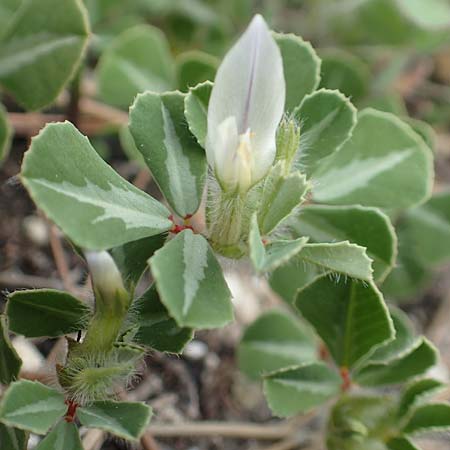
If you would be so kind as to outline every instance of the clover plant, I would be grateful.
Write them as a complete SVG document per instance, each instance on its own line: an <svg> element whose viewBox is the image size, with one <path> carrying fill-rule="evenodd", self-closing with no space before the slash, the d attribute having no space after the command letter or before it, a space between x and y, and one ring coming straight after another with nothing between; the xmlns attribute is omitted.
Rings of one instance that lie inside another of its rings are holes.
<svg viewBox="0 0 450 450"><path fill-rule="evenodd" d="M405 314L385 303L381 286L396 263L397 239L390 218L398 212L421 216L420 205L430 197L433 179L432 151L412 127L394 115L368 108L358 112L350 100L339 91L320 87L320 60L311 45L295 35L271 32L258 14L219 65L214 82L203 81L184 92L176 91L171 65L152 60L154 70L172 75L156 82L154 90L138 93L130 110L128 131L162 194L161 202L124 179L100 157L86 137L70 122L48 124L32 141L22 163L21 180L39 209L61 229L85 263L91 276L95 300L92 306L70 293L50 289L20 290L10 294L1 320L0 381L9 385L0 402L0 437L8 449L25 450L28 432L46 435L36 449L82 449L77 425L103 429L125 439L138 440L151 418L151 409L142 403L120 401L114 397L118 387L126 387L139 362L150 349L179 354L196 330L219 328L233 321L233 306L222 268L225 259L252 265L256 275L267 278L273 290L285 300L284 308L263 313L244 333L238 352L240 367L250 377L262 380L267 401L274 414L283 417L298 414L327 403L329 407L326 440L329 450L371 449L414 450L411 437L426 430L450 427L450 405L427 401L427 395L442 387L442 383L424 375L438 359L436 348L423 336L417 336ZM35 89L20 83L20 65L27 57L23 35L37 32L29 20L34 3L24 1L1 39L11 43L0 55L0 81L29 108L43 106L61 87L69 73L48 83L46 59L36 68L35 82L46 85L48 96L22 97L22 89ZM66 358L55 366L56 386L18 379L21 363L9 341L9 331L29 338L66 336ZM84 44L87 31L80 3L73 0L64 14L51 17L56 33L36 41L42 53L60 51L75 65ZM115 65L122 51L136 39L161 39L144 27L131 32L105 56L99 72ZM137 73L119 71L102 86L103 96L110 97L110 87ZM136 295L136 287L148 268L153 282L142 295ZM124 90L123 97L112 98L120 107L127 103L130 92ZM381 394L374 389L402 385L400 389ZM421 233L427 222L410 227L410 233ZM164 56L138 54L150 59Z"/></svg>

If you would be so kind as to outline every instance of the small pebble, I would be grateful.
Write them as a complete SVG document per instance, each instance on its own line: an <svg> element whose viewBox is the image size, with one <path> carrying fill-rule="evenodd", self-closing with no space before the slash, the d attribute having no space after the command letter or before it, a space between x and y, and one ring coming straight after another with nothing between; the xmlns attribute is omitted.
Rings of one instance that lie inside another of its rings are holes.
<svg viewBox="0 0 450 450"><path fill-rule="evenodd" d="M202 360L206 356L208 352L208 346L204 342L197 340L193 340L187 344L182 354L187 358L196 361Z"/></svg>
<svg viewBox="0 0 450 450"><path fill-rule="evenodd" d="M35 216L27 216L23 221L23 225L25 233L30 240L34 243L39 246L44 246L48 244L49 240L49 235L47 223L41 217Z"/></svg>

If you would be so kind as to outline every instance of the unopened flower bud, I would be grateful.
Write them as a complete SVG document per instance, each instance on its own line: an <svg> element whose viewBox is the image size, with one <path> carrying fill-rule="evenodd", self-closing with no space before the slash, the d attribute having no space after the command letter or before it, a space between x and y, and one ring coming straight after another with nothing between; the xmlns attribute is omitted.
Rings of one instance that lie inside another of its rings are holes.
<svg viewBox="0 0 450 450"><path fill-rule="evenodd" d="M208 126L206 142L206 150L208 161L222 189L226 192L246 193L249 189L266 175L274 161L276 152L276 131L284 110L285 96L285 83L281 53L264 20L260 15L256 15L243 35L225 57L217 72L208 107Z"/></svg>
<svg viewBox="0 0 450 450"><path fill-rule="evenodd" d="M92 278L92 282L96 298L96 307L111 312L117 310L121 311L128 306L129 296L123 284L122 276L110 254L106 251L95 252L90 251L85 254Z"/></svg>

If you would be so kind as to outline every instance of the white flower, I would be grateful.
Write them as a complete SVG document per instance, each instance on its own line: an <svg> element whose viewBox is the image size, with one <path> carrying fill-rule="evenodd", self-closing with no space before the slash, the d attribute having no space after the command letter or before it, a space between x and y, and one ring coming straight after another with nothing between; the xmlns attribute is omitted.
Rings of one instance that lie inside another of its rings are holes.
<svg viewBox="0 0 450 450"><path fill-rule="evenodd" d="M283 114L285 99L285 84L281 54L264 20L260 15L256 15L243 35L227 54L217 72L208 108L208 128L206 142L206 152L209 164L213 170L223 190L245 192L266 175L275 158L276 148L276 131Z"/></svg>
<svg viewBox="0 0 450 450"><path fill-rule="evenodd" d="M121 274L110 254L106 251L95 252L93 251L87 251L85 255L89 268L92 279L93 286L97 296L102 298L96 298L97 301L108 302L114 302L118 296L120 297L126 295L126 290L124 286Z"/></svg>

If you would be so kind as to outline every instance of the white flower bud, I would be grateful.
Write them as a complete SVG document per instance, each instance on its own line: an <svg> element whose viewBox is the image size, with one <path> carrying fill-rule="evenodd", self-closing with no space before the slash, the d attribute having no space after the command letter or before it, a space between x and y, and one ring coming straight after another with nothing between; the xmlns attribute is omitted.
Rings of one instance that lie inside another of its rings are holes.
<svg viewBox="0 0 450 450"><path fill-rule="evenodd" d="M206 151L209 164L213 170L223 190L244 193L252 186L266 175L275 158L276 148L276 131L283 114L285 99L285 84L281 54L264 20L260 15L256 15L243 35L225 57L217 72L208 108L208 129L206 141Z"/></svg>
<svg viewBox="0 0 450 450"><path fill-rule="evenodd" d="M126 290L123 283L122 276L110 254L106 251L95 252L93 251L89 251L85 253L88 264L96 297L96 302L97 306L108 304L111 306L106 309L112 310L116 309L113 303L124 298L128 297Z"/></svg>

